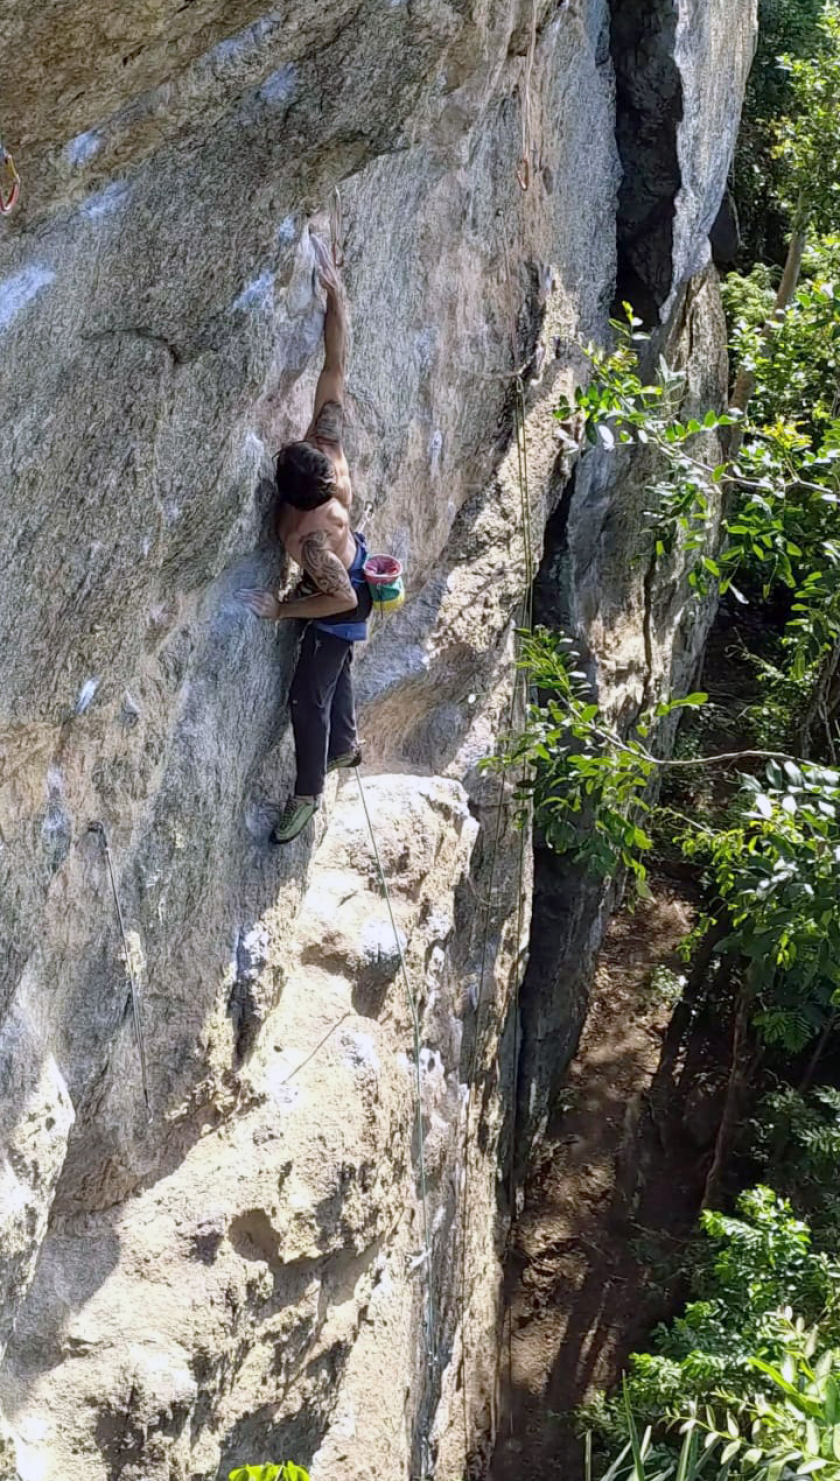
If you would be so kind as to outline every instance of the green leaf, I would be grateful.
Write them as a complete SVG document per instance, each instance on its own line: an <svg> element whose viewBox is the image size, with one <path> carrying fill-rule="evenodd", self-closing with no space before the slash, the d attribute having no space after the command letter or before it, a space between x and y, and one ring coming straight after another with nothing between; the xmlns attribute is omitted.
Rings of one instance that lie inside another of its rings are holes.
<svg viewBox="0 0 840 1481"><path fill-rule="evenodd" d="M805 1426L805 1443L807 1453L812 1456L819 1456L820 1452L820 1435L816 1424L813 1419L807 1419Z"/></svg>
<svg viewBox="0 0 840 1481"><path fill-rule="evenodd" d="M647 1481L644 1464L643 1448L639 1441L638 1433L630 1401L628 1385L625 1378L623 1388L623 1392L625 1415L633 1460L633 1473L636 1481Z"/></svg>
<svg viewBox="0 0 840 1481"><path fill-rule="evenodd" d="M286 1481L287 1467L269 1464L254 1466L244 1466L229 1473L229 1481ZM303 1472L304 1481L309 1481ZM292 1481L297 1481L297 1478L292 1478Z"/></svg>

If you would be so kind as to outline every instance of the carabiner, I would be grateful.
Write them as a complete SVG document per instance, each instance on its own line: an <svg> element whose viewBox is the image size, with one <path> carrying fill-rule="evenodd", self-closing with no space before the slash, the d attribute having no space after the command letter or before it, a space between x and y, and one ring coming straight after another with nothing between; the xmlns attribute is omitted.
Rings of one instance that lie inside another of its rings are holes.
<svg viewBox="0 0 840 1481"><path fill-rule="evenodd" d="M14 210L18 202L20 193L20 178L11 156L0 143L0 215L10 215Z"/></svg>

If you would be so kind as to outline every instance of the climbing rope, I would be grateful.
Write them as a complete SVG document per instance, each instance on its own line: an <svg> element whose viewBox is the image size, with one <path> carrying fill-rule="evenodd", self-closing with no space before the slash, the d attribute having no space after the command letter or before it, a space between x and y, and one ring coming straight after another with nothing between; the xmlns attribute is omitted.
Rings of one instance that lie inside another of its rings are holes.
<svg viewBox="0 0 840 1481"><path fill-rule="evenodd" d="M10 215L18 204L20 193L20 178L12 156L5 148L0 139L0 215Z"/></svg>
<svg viewBox="0 0 840 1481"><path fill-rule="evenodd" d="M279 1084L286 1086L318 1055L323 1047L337 1030L352 1014L351 1010L347 1010L330 1027L306 1057L296 1066L290 1072Z"/></svg>
<svg viewBox="0 0 840 1481"><path fill-rule="evenodd" d="M532 167L533 139L532 96L531 92L533 71L535 61L537 34L537 18L538 0L533 0L531 32L524 74L522 97L522 154L516 170L516 177L522 191L526 192L530 188Z"/></svg>
<svg viewBox="0 0 840 1481"><path fill-rule="evenodd" d="M129 979L134 1028L139 1057L143 1095L148 1119L152 1119L151 1103L148 1085L146 1059L141 1016L141 1002L139 984L135 974L114 873L112 857L105 825L100 821L89 824L89 830L100 838L108 869L112 893L121 936L126 970Z"/></svg>
<svg viewBox="0 0 840 1481"><path fill-rule="evenodd" d="M423 1240L424 1246L421 1258L426 1274L425 1284L426 1294L425 1343L431 1394L435 1380L436 1342L436 1326L432 1270L432 1261L425 1154L425 1138L422 1109L421 1030L416 997L411 984L402 943L393 910L391 899L361 776L357 768L356 779L369 833L381 890L386 906L398 953L401 971L412 1021L414 1050L416 1117ZM423 1481L427 1473L427 1456L423 1454Z"/></svg>

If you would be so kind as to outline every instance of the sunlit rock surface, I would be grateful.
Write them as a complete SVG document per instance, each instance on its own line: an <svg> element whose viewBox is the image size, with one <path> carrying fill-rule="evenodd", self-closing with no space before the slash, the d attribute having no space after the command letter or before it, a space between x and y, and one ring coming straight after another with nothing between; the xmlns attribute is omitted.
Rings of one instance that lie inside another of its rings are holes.
<svg viewBox="0 0 840 1481"><path fill-rule="evenodd" d="M602 460L575 462L556 440L552 406L586 371L577 341L604 337L617 280L640 283L698 384L722 397L725 375L715 282L696 282L725 183L752 39L753 2L642 8L599 0L298 4L263 13L256 4L163 0L109 13L85 0L30 8L0 0L6 69L0 125L25 180L21 210L0 224L0 399L3 569L0 668L0 1269L1 1475L81 1481L213 1477L246 1460L297 1458L319 1480L463 1474L465 1456L489 1437L495 1412L499 1260L504 1251L518 1051L526 1117L539 1123L548 1057L576 1030L564 933L543 927L532 948L550 957L550 1033L519 1032L515 1000L527 956L532 862L496 780L477 768L511 720L514 638L528 577L524 519L539 561L547 516L560 508L568 530L556 588L617 710L693 666L708 615L690 610L678 562L645 608L639 487ZM323 326L307 224L325 231L332 187L340 185L352 326L348 450L368 542L406 562L409 604L377 628L358 665L367 794L400 942L385 906L355 777L333 782L316 829L284 853L267 846L271 816L292 775L286 706L296 635L249 618L233 599L237 586L287 577L270 535L269 455L307 424ZM140 994L152 1118L146 1116L126 972L101 831L104 824ZM656 131L655 81L662 58L669 84L662 152L626 149L633 77L647 141ZM523 491L514 438L514 372L525 380L529 483ZM574 909L594 942L599 909L581 894ZM418 1043L424 1157L417 1134Z"/></svg>

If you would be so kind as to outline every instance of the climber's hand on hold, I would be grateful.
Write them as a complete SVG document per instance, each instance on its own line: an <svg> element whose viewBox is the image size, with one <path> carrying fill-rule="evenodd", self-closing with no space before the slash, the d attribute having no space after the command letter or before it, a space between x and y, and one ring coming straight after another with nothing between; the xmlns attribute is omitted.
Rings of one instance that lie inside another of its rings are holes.
<svg viewBox="0 0 840 1481"><path fill-rule="evenodd" d="M319 277L322 285L326 291L328 299L336 302L341 300L341 282L337 270L328 262L325 266L319 268Z"/></svg>
<svg viewBox="0 0 840 1481"><path fill-rule="evenodd" d="M247 588L236 591L236 599L257 616L263 619L275 621L281 617L281 605L275 595L270 591L262 589Z"/></svg>
<svg viewBox="0 0 840 1481"><path fill-rule="evenodd" d="M321 239L313 233L311 239L317 264L318 276L329 297L339 297L341 289L340 277L325 245Z"/></svg>

